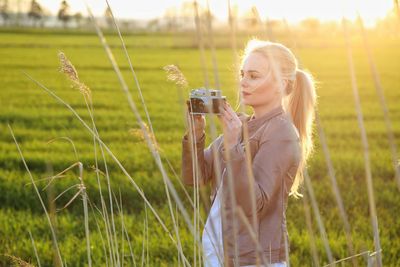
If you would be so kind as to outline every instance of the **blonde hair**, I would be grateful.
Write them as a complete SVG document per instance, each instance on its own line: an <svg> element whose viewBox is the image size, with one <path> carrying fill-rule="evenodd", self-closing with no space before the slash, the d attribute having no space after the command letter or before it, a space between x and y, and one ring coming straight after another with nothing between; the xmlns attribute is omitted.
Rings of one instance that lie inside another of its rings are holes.
<svg viewBox="0 0 400 267"><path fill-rule="evenodd" d="M291 187L290 194L296 197L303 196L297 191L304 180L303 173L307 161L313 149L312 131L312 127L315 115L316 96L315 83L313 77L309 72L299 69L297 60L291 50L279 43L253 39L248 42L244 52L242 63L249 54L257 52L266 57L270 65L270 72L277 81L282 81L286 80L286 86L281 86L280 91L282 96L284 109L289 113L293 123L298 131L301 144L301 149L302 155L298 172Z"/></svg>

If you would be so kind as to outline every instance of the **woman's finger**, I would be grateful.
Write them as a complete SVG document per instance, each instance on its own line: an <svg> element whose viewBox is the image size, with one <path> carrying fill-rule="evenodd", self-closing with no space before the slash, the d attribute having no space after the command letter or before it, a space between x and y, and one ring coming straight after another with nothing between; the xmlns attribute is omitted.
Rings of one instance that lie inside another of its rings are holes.
<svg viewBox="0 0 400 267"><path fill-rule="evenodd" d="M227 104L226 109L225 109L230 116L234 118L237 118L237 115L234 111L230 106L227 102Z"/></svg>
<svg viewBox="0 0 400 267"><path fill-rule="evenodd" d="M225 108L221 108L220 110L221 114L227 118L229 121L232 117L232 116Z"/></svg>
<svg viewBox="0 0 400 267"><path fill-rule="evenodd" d="M229 130L233 128L233 124L231 120L227 119L226 117L222 117L224 127Z"/></svg>
<svg viewBox="0 0 400 267"><path fill-rule="evenodd" d="M226 111L224 113L224 117L230 124L238 122L236 121L238 120Z"/></svg>

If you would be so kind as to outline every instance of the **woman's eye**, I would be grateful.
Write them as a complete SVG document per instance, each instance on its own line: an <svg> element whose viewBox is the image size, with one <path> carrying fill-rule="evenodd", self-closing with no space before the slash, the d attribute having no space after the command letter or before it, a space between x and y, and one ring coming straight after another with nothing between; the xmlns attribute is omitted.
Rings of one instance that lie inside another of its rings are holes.
<svg viewBox="0 0 400 267"><path fill-rule="evenodd" d="M256 79L258 77L255 75L250 75L251 80L252 79Z"/></svg>

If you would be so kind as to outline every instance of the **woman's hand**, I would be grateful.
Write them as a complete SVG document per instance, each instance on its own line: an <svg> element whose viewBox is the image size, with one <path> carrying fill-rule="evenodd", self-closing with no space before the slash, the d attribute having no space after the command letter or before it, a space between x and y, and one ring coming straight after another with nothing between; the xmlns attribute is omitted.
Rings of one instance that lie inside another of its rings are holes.
<svg viewBox="0 0 400 267"><path fill-rule="evenodd" d="M187 124L189 128L187 131L188 132L191 130L194 135L196 139L196 141L199 141L205 131L206 123L205 115L194 114L190 114L190 105L189 101L186 102L187 106L186 115ZM193 117L193 121L192 122L191 117Z"/></svg>
<svg viewBox="0 0 400 267"><path fill-rule="evenodd" d="M238 116L237 115L231 107L228 102L224 102L224 103L220 108L220 110L221 114L217 117L219 117L222 123L224 135L224 139L226 143L228 149L232 148L234 146L238 143L241 132L242 123Z"/></svg>

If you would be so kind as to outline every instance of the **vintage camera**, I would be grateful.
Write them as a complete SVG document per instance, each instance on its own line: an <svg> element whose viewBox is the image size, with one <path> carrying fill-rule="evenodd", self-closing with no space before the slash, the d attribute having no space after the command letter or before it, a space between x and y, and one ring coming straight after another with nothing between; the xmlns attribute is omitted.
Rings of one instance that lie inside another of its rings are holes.
<svg viewBox="0 0 400 267"><path fill-rule="evenodd" d="M190 93L189 110L191 114L202 114L211 113L220 114L219 107L226 101L226 97L221 95L221 90L210 89L202 88L193 89Z"/></svg>

